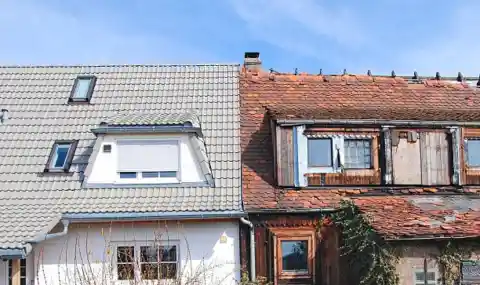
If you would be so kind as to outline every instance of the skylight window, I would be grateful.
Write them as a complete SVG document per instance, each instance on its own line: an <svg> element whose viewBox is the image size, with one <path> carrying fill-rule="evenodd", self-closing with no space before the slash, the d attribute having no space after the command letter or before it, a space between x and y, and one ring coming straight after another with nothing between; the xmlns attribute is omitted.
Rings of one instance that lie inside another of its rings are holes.
<svg viewBox="0 0 480 285"><path fill-rule="evenodd" d="M69 100L69 102L89 102L92 96L96 81L96 77L94 76L78 76L75 81L73 86Z"/></svg>
<svg viewBox="0 0 480 285"><path fill-rule="evenodd" d="M69 170L77 144L77 141L56 141L53 146L45 169L46 172L66 172Z"/></svg>

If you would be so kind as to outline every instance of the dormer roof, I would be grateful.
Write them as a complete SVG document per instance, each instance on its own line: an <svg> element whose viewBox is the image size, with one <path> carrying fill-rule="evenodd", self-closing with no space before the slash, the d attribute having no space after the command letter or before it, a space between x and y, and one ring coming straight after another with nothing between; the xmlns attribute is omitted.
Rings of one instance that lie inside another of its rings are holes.
<svg viewBox="0 0 480 285"><path fill-rule="evenodd" d="M122 113L109 118L101 122L96 128L91 130L95 133L141 133L139 132L148 133L186 133L184 132L196 133L200 136L203 136L199 117L193 112L173 113L169 112L143 113Z"/></svg>

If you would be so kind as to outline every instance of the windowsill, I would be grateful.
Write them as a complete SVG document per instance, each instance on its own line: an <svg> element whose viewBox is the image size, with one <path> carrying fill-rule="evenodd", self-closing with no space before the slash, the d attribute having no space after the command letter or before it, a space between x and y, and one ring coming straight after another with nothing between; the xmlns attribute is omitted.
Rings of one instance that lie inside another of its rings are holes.
<svg viewBox="0 0 480 285"><path fill-rule="evenodd" d="M73 176L74 172L67 171L61 170L45 170L42 172L37 173L37 176L41 177L44 176Z"/></svg>
<svg viewBox="0 0 480 285"><path fill-rule="evenodd" d="M135 182L127 183L99 183L101 182L93 183L88 183L84 184L83 188L165 188L170 187L174 188L179 187L211 187L212 185L205 181L201 182L190 182L168 183L139 183Z"/></svg>
<svg viewBox="0 0 480 285"><path fill-rule="evenodd" d="M339 173L341 172L341 168L338 168L338 169L331 166L326 166L322 167L316 166L308 166L307 173Z"/></svg>
<svg viewBox="0 0 480 285"><path fill-rule="evenodd" d="M170 279L150 280L142 280L142 279L138 281L140 284L153 285L172 284L174 284L177 279ZM134 280L114 280L114 284L123 285L127 285L136 284L138 283Z"/></svg>
<svg viewBox="0 0 480 285"><path fill-rule="evenodd" d="M124 179L119 179L114 182L114 184L122 185L123 184L130 184L128 185L135 184L154 184L158 185L167 184L180 184L181 182L177 178L173 178L167 179L169 178L159 179L151 179L147 178L139 179L130 179L126 178Z"/></svg>
<svg viewBox="0 0 480 285"><path fill-rule="evenodd" d="M91 105L90 100L73 100L71 99L69 100L67 105Z"/></svg>
<svg viewBox="0 0 480 285"><path fill-rule="evenodd" d="M293 273L281 272L279 276L280 279L308 279L312 278L312 275L308 273Z"/></svg>

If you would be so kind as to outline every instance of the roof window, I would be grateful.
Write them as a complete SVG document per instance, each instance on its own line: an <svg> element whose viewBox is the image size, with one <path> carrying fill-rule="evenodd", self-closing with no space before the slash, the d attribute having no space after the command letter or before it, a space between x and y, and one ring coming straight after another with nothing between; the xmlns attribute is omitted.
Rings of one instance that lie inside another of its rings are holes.
<svg viewBox="0 0 480 285"><path fill-rule="evenodd" d="M92 96L96 81L96 76L92 76L88 75L90 76L78 76L75 80L70 96L69 101L69 103L82 102L89 102Z"/></svg>
<svg viewBox="0 0 480 285"><path fill-rule="evenodd" d="M53 146L48 160L45 168L45 172L68 172L72 162L75 150L77 145L77 141L56 141Z"/></svg>

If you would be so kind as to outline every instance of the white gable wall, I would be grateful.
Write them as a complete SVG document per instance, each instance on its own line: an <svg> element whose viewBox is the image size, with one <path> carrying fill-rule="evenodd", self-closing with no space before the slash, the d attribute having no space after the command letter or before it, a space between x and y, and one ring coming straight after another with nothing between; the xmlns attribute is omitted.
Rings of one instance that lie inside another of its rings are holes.
<svg viewBox="0 0 480 285"><path fill-rule="evenodd" d="M195 278L200 284L217 285L235 285L240 276L239 239L238 220L206 222L157 222L98 224L75 224L71 225L67 236L50 240L36 246L33 251L35 272L39 275L34 279L36 285L83 284L131 284L124 281L115 281L115 246L119 244L128 245L136 243L140 244L157 241L178 244L180 268L184 269L184 278L193 272L199 276ZM97 283L80 281L93 277ZM185 285L192 284L185 281Z"/></svg>
<svg viewBox="0 0 480 285"><path fill-rule="evenodd" d="M200 183L205 182L205 177L201 170L199 163L193 148L190 143L189 138L190 134L168 135L132 135L107 135L98 138L99 150L96 156L90 163L93 163L90 173L87 173L88 177L86 179L87 184L115 184L119 180L117 172L118 158L118 154L117 141L122 140L178 140L180 148L180 173L181 183ZM106 144L111 144L112 148L110 153L103 153L103 146Z"/></svg>

